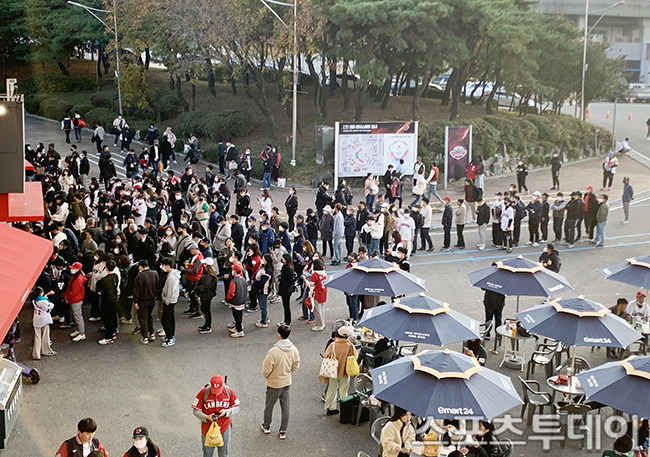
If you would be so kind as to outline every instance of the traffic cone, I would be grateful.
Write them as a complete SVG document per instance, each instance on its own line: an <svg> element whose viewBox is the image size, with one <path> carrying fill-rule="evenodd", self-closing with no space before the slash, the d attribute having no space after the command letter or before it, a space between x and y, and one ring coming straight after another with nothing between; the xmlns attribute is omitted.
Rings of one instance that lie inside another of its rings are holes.
<svg viewBox="0 0 650 457"><path fill-rule="evenodd" d="M628 120L632 120L632 113L630 112L629 111Z"/></svg>
<svg viewBox="0 0 650 457"><path fill-rule="evenodd" d="M606 119L609 119L610 117L610 112L608 111L607 110Z"/></svg>

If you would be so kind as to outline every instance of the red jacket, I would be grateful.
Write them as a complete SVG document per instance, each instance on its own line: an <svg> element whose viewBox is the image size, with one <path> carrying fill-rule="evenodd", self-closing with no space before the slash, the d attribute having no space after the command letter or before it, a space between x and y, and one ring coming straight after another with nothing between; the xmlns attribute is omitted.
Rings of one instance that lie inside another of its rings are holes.
<svg viewBox="0 0 650 457"><path fill-rule="evenodd" d="M86 276L80 271L77 275L71 277L64 293L64 297L67 303L71 304L79 302L83 300L85 294L85 290L84 285L87 280Z"/></svg>
<svg viewBox="0 0 650 457"><path fill-rule="evenodd" d="M323 283L327 277L327 273L323 270L321 271L314 271L311 276L311 281L314 285L314 298L317 302L322 303L326 302L327 296L327 287L323 287Z"/></svg>

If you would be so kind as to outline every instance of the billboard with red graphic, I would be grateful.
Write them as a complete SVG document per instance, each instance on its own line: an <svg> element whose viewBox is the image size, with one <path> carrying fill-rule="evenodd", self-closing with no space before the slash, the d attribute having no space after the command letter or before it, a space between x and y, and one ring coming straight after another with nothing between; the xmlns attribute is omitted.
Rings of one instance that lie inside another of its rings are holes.
<svg viewBox="0 0 650 457"><path fill-rule="evenodd" d="M472 126L450 127L445 127L445 189L449 179L460 179L465 177L466 170L468 165L471 160Z"/></svg>

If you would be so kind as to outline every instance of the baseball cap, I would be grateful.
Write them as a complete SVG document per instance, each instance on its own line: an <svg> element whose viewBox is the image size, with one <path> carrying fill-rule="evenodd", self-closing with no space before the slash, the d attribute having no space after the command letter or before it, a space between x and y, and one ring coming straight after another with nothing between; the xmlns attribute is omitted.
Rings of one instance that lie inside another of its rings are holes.
<svg viewBox="0 0 650 457"><path fill-rule="evenodd" d="M498 191L500 192L497 192L493 195L497 196L501 196L503 195L502 192Z"/></svg>
<svg viewBox="0 0 650 457"><path fill-rule="evenodd" d="M224 389L223 390L224 382L224 378L220 375L216 375L211 378L210 383L211 394L220 394Z"/></svg>
<svg viewBox="0 0 650 457"><path fill-rule="evenodd" d="M201 262L203 264L210 265L210 266L214 265L214 261L213 258L209 257L202 259Z"/></svg>
<svg viewBox="0 0 650 457"><path fill-rule="evenodd" d="M237 264L232 266L232 270L236 273L242 273L243 271L243 269L241 265L239 264Z"/></svg>
<svg viewBox="0 0 650 457"><path fill-rule="evenodd" d="M82 268L82 264L79 262L75 262L69 267L72 269L81 270Z"/></svg>
<svg viewBox="0 0 650 457"><path fill-rule="evenodd" d="M593 190L593 186L591 185L589 185L584 188L588 190Z"/></svg>
<svg viewBox="0 0 650 457"><path fill-rule="evenodd" d="M637 297L640 296L644 296L644 297L646 296L646 292L644 291L638 291L636 295Z"/></svg>
<svg viewBox="0 0 650 457"><path fill-rule="evenodd" d="M323 208L323 212L326 212L331 213L332 209L331 206L327 205Z"/></svg>
<svg viewBox="0 0 650 457"><path fill-rule="evenodd" d="M540 197L541 195L542 194L538 191L533 192L533 195L536 196Z"/></svg>
<svg viewBox="0 0 650 457"><path fill-rule="evenodd" d="M354 329L348 326L343 326L338 329L338 334L342 337L348 338L353 335L354 335Z"/></svg>
<svg viewBox="0 0 650 457"><path fill-rule="evenodd" d="M451 201L451 197L450 196L446 196L442 199L446 201Z"/></svg>
<svg viewBox="0 0 650 457"><path fill-rule="evenodd" d="M190 242L187 246L187 250L196 249L198 249L198 247L197 243L194 242Z"/></svg>
<svg viewBox="0 0 650 457"><path fill-rule="evenodd" d="M148 430L144 427L138 427L134 429L133 434L133 438L142 437L148 437Z"/></svg>

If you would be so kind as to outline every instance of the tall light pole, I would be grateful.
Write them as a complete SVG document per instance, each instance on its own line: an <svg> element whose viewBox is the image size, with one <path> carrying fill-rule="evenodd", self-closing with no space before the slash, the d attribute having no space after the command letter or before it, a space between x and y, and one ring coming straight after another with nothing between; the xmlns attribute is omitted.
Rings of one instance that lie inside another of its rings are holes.
<svg viewBox="0 0 650 457"><path fill-rule="evenodd" d="M117 24L115 8L115 0L114 1L114 10L112 11L104 10L91 7L72 1L68 0L67 3L84 9L88 12L107 28L111 28L102 19L94 13L97 12L112 14L114 19L113 29L116 48L116 74L118 94L119 114L123 115L122 103L120 79L120 63L119 46L117 30Z"/></svg>
<svg viewBox="0 0 650 457"><path fill-rule="evenodd" d="M298 71L298 56L297 33L297 0L292 3L286 3L274 0L260 0L276 17L285 27L288 27L284 20L278 15L268 3L270 3L293 8L293 73L292 96L292 158L290 162L292 166L296 166L297 129L297 91L299 74Z"/></svg>
<svg viewBox="0 0 650 457"><path fill-rule="evenodd" d="M587 50L587 39L588 35L593 29L607 13L611 9L621 5L625 3L625 1L620 1L609 6L609 7L599 10L591 12L591 14L602 12L601 15L591 28L589 28L589 0L585 0L585 17L583 41L583 54L582 65L581 88L581 119L585 121L585 81L587 66L586 58Z"/></svg>

